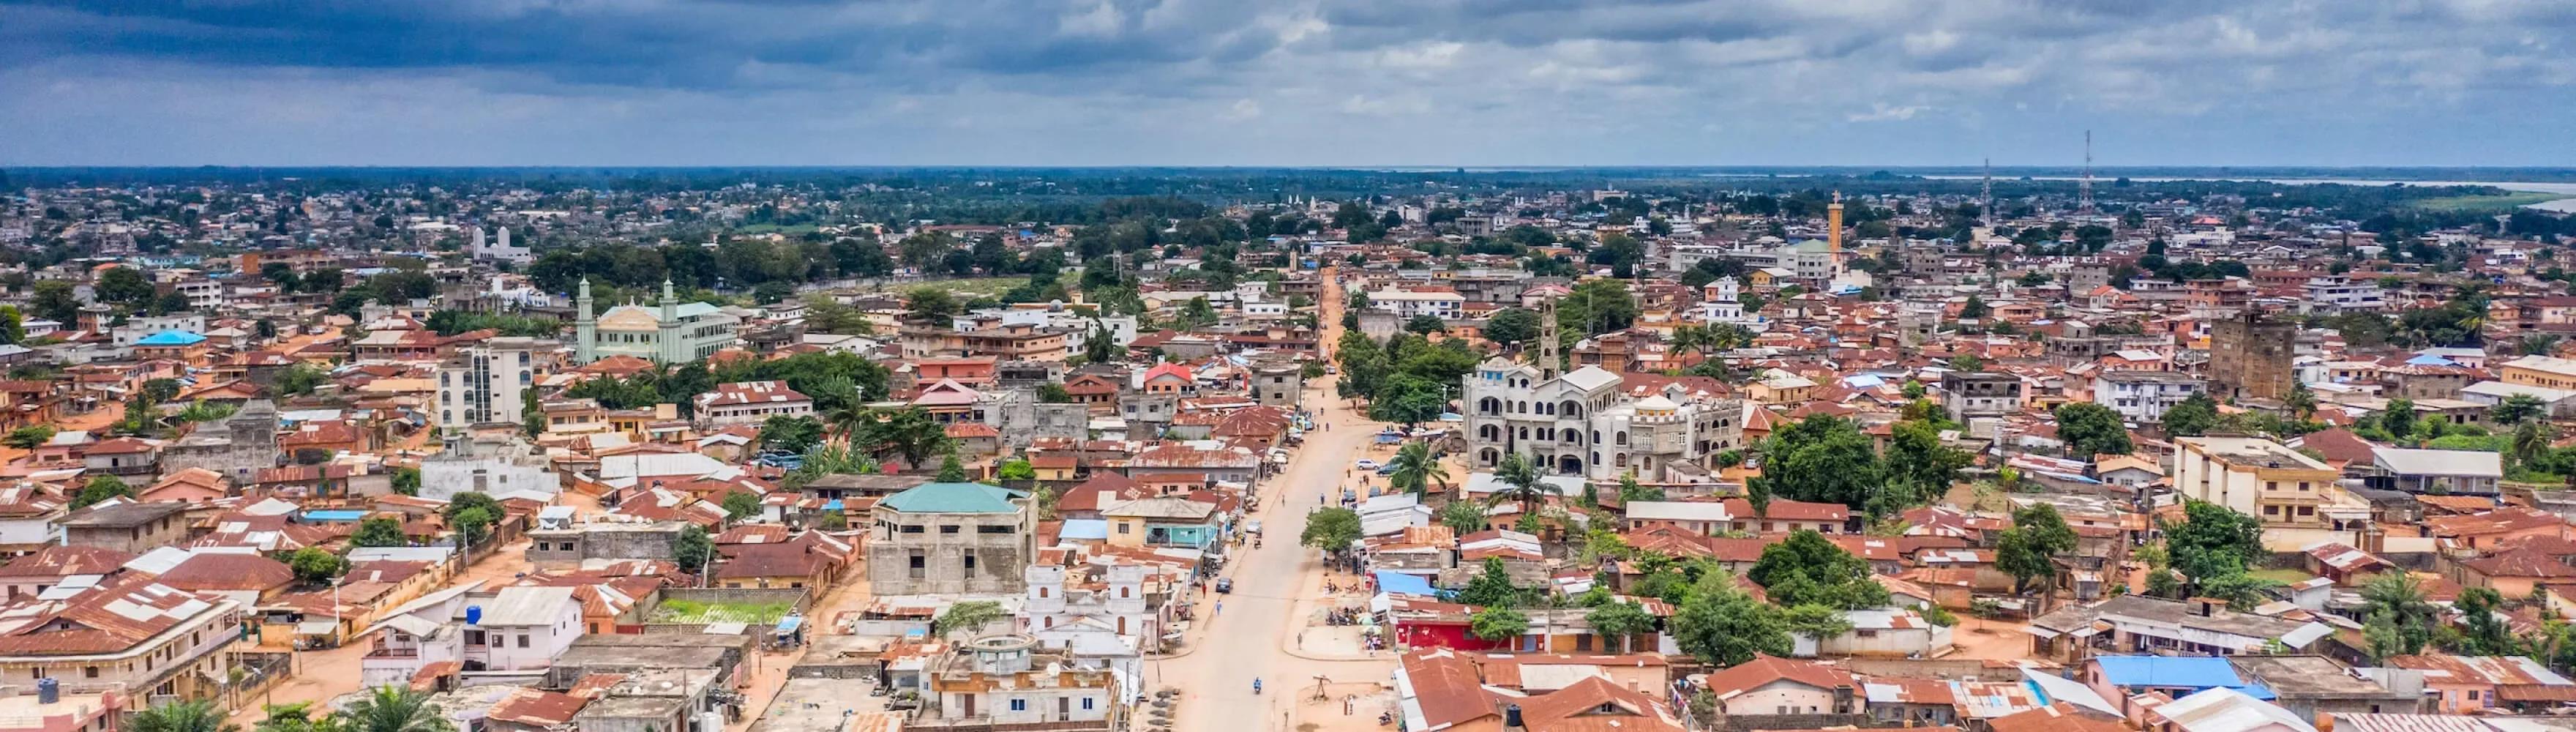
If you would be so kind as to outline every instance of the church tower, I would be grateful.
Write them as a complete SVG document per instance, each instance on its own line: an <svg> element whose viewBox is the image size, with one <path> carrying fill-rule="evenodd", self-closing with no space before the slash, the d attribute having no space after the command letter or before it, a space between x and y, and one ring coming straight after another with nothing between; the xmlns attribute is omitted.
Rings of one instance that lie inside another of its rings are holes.
<svg viewBox="0 0 2576 732"><path fill-rule="evenodd" d="M1558 319L1555 298L1542 299L1539 307L1540 327L1538 365L1542 382L1556 378L1561 372L1563 362L1560 355L1561 345L1558 329Z"/></svg>
<svg viewBox="0 0 2576 732"><path fill-rule="evenodd" d="M682 364L694 360L694 354L688 353L681 339L681 324L678 314L678 305L672 281L666 278L661 296L658 323L657 349L662 356L661 361L666 364Z"/></svg>
<svg viewBox="0 0 2576 732"><path fill-rule="evenodd" d="M585 276L579 283L575 300L576 349L575 364L587 364L596 360L596 323L590 286Z"/></svg>

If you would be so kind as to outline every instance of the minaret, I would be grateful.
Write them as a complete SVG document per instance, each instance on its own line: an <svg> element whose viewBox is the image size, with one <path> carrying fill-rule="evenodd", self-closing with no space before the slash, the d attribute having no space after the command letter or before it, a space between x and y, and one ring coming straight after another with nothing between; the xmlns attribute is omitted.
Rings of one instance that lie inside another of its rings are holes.
<svg viewBox="0 0 2576 732"><path fill-rule="evenodd" d="M579 283L575 302L576 346L575 363L586 364L596 360L596 326L592 295L588 281L585 276Z"/></svg>
<svg viewBox="0 0 2576 732"><path fill-rule="evenodd" d="M1554 379L1560 374L1562 361L1560 355L1561 346L1559 338L1556 303L1554 297L1541 300L1539 311L1541 322L1539 365L1542 381Z"/></svg>
<svg viewBox="0 0 2576 732"><path fill-rule="evenodd" d="M681 325L677 311L678 305L672 281L666 277L660 302L659 328L657 342L657 350L665 364L678 364L694 360L693 355L686 353L681 342Z"/></svg>
<svg viewBox="0 0 2576 732"><path fill-rule="evenodd" d="M1833 193L1833 198L1827 209L1829 257L1828 279L1839 274L1842 261L1843 218L1844 208L1841 195L1838 190Z"/></svg>

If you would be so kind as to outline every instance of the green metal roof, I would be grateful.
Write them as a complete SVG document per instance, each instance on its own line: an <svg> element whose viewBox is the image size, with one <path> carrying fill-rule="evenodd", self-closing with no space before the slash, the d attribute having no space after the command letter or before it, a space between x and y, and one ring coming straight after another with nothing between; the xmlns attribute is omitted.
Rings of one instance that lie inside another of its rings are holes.
<svg viewBox="0 0 2576 732"><path fill-rule="evenodd" d="M1023 492L990 485L967 482L933 482L897 493L882 500L880 504L906 513L1016 513L1020 509L1010 500L1028 495Z"/></svg>

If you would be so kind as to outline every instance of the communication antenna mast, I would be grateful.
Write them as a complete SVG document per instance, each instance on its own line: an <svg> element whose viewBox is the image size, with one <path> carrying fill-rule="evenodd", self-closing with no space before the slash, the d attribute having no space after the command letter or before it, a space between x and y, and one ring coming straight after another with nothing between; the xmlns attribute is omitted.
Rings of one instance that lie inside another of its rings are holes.
<svg viewBox="0 0 2576 732"><path fill-rule="evenodd" d="M2092 193L2093 177L2092 169L2091 134L2088 128L2084 134L2084 161L2082 177L2079 187L2079 210L2087 214L2094 212Z"/></svg>
<svg viewBox="0 0 2576 732"><path fill-rule="evenodd" d="M1991 158L1986 158L1984 162L1981 190L1981 224L1989 230L1993 227L1993 204L1991 165Z"/></svg>

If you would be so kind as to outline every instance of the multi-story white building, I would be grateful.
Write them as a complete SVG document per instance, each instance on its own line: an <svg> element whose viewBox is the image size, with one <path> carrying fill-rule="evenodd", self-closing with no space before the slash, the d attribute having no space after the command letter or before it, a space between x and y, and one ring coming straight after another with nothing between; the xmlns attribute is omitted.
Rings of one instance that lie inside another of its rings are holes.
<svg viewBox="0 0 2576 732"><path fill-rule="evenodd" d="M1392 312L1401 318L1409 318L1421 315L1431 315L1446 319L1458 318L1464 309L1465 297L1454 291L1429 291L1388 289L1367 293L1371 308Z"/></svg>
<svg viewBox="0 0 2576 732"><path fill-rule="evenodd" d="M2299 306L2303 314L2331 315L2347 312L2380 312L2386 305L2384 293L2377 280L2358 280L2341 275L2315 276L2303 284L2304 296Z"/></svg>
<svg viewBox="0 0 2576 732"><path fill-rule="evenodd" d="M2338 484L2341 473L2329 465L2271 440L2251 437L2207 436L2175 438L2174 489L2185 497L2220 505L2260 519L2267 526L2339 530L2369 520L2369 506L2356 499L2347 499Z"/></svg>
<svg viewBox="0 0 2576 732"><path fill-rule="evenodd" d="M440 364L438 371L439 426L446 430L459 430L480 423L522 423L527 394L534 389L533 380L538 367L539 353L550 353L560 348L559 341L523 337L495 337L466 348Z"/></svg>
<svg viewBox="0 0 2576 732"><path fill-rule="evenodd" d="M2193 395L2205 391L2201 380L2188 374L2159 371L2106 371L2096 376L2094 381L2093 400L2120 414L2125 421L2135 424L2159 423L2166 411Z"/></svg>
<svg viewBox="0 0 2576 732"><path fill-rule="evenodd" d="M1507 454L1520 453L1548 472L1607 480L1632 471L1645 482L1697 482L1714 472L1710 460L1718 453L1742 447L1743 401L1696 392L1676 381L1638 394L1622 391L1622 376L1591 365L1552 378L1536 365L1514 363L1500 357L1487 360L1463 379L1468 459L1474 468L1491 468Z"/></svg>
<svg viewBox="0 0 2576 732"><path fill-rule="evenodd" d="M369 687L405 683L428 664L455 660L468 677L487 672L521 672L545 669L587 631L582 618L582 604L571 587L511 586L492 591L475 591L479 583L433 593L393 609L365 633L373 635L370 652L361 659L362 682Z"/></svg>

